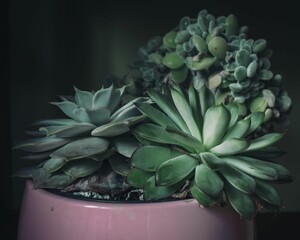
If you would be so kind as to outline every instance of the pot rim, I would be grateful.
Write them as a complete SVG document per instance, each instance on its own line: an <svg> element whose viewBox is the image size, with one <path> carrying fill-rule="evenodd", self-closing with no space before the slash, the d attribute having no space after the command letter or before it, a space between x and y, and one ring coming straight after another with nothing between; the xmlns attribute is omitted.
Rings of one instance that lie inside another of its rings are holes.
<svg viewBox="0 0 300 240"><path fill-rule="evenodd" d="M189 198L179 199L173 198L169 198L157 200L145 200L141 201L137 200L132 200L128 201L124 200L118 201L101 199L97 199L91 198L75 195L71 193L65 192L63 192L57 189L47 189L41 188L39 189L35 189L41 191L41 192L45 192L49 194L54 194L52 195L68 198L73 200L82 201L86 201L91 202L98 203L117 204L115 205L122 204L129 204L127 205L134 204L149 204L162 203L166 203L171 202L169 203L180 202L191 202L195 200L196 199L191 197ZM28 179L27 182L31 187L32 190L33 188L33 181L30 179Z"/></svg>

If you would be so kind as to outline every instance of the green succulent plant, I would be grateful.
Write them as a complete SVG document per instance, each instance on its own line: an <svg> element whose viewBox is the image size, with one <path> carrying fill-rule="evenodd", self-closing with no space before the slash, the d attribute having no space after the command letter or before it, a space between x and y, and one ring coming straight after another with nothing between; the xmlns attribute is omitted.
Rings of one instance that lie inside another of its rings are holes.
<svg viewBox="0 0 300 240"><path fill-rule="evenodd" d="M282 205L281 199L271 183L291 181L290 171L280 165L270 161L283 153L273 145L284 135L279 133L271 133L255 139L251 139L247 137L262 124L265 116L263 112L255 112L245 117L241 116L238 105L234 103L226 105L215 105L213 93L203 85L198 93L192 86L186 91L174 85L168 93L162 94L158 91L152 89L148 90L148 94L155 104L145 103L136 103L139 110L148 117L149 121L136 127L133 132L144 146L135 151L131 159L132 168L127 177L128 183L134 187L143 189L145 199L163 199L171 196L184 197L189 193L204 207L221 204L227 200L240 215L246 218L252 218L258 209L263 209L269 211L277 211Z"/></svg>
<svg viewBox="0 0 300 240"><path fill-rule="evenodd" d="M272 73L270 59L272 55L272 51L267 48L267 41L263 39L254 40L247 37L248 27L246 26L239 27L237 19L234 15L216 17L204 10L201 10L196 18L191 18L187 16L181 19L179 25L165 35L163 38L157 37L150 39L148 43L139 50L140 61L135 64L135 68L141 72L141 77L136 77L137 86L144 90L149 87L162 90L164 83L173 82L180 84L186 88L192 83L198 91L204 83L208 87L214 92L216 101L227 103L233 102L244 104L248 113L258 111L266 113L265 121L270 124L266 124L262 127L267 131L275 123L287 123L287 116L290 111L292 103L286 92L282 90L282 79L281 75Z"/></svg>
<svg viewBox="0 0 300 240"><path fill-rule="evenodd" d="M100 179L103 174L113 179L112 187L118 187L118 182L115 175L112 176L109 172L111 170L120 175L125 176L129 169L128 159L134 150L140 146L134 137L128 134L131 127L144 119L134 104L148 101L148 98L143 97L137 98L120 107L121 100L124 93L125 87L116 89L112 86L106 88L102 88L96 92L81 91L75 87L76 96L61 97L61 101L51 103L59 108L69 118L44 120L34 123L39 127L39 131L34 132L35 137L18 144L15 148L31 153L25 158L39 161L36 166L27 168L20 171L15 174L17 176L33 178L35 188L54 188L61 189L68 188L80 190L80 184L75 180L85 181L93 185L95 190L95 178ZM102 187L108 187L103 182L102 177ZM85 184L85 190L91 187ZM69 184L75 184L71 188ZM101 192L101 186L97 189Z"/></svg>

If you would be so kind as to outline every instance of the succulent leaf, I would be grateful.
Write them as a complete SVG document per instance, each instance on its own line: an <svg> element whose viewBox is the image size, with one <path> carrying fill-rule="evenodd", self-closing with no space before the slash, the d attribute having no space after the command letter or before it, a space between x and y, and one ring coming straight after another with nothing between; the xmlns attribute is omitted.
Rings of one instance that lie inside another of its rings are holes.
<svg viewBox="0 0 300 240"><path fill-rule="evenodd" d="M133 168L128 174L127 177L127 182L132 186L138 188L143 188L145 184L151 177L155 178L154 175L154 173L144 171L137 168Z"/></svg>
<svg viewBox="0 0 300 240"><path fill-rule="evenodd" d="M171 89L171 92L172 98L177 109L181 116L184 120L190 131L191 135L198 139L201 139L201 134L198 127L196 122L193 116L193 113L189 105L184 96L174 89Z"/></svg>
<svg viewBox="0 0 300 240"><path fill-rule="evenodd" d="M224 184L220 177L219 177L217 173L216 173L204 164L203 164L196 166L195 173L195 183L200 190L206 195L213 199L217 199L223 190Z"/></svg>
<svg viewBox="0 0 300 240"><path fill-rule="evenodd" d="M152 176L145 182L144 187L144 198L147 200L156 200L165 198L170 196L181 188L184 184L185 183L180 182L173 185L167 186L158 186L156 185L155 176Z"/></svg>
<svg viewBox="0 0 300 240"><path fill-rule="evenodd" d="M248 140L242 139L232 138L234 139L228 139L223 142L220 144L210 149L210 153L211 152L218 156L223 156L234 155L243 152L247 149L249 149L250 143Z"/></svg>
<svg viewBox="0 0 300 240"><path fill-rule="evenodd" d="M30 152L38 153L41 152L52 150L56 148L60 147L70 142L72 139L59 138L55 137L45 137L41 138L36 138L27 140L22 142L16 146L15 145L14 149L18 149Z"/></svg>
<svg viewBox="0 0 300 240"><path fill-rule="evenodd" d="M160 165L156 172L156 181L158 185L163 186L169 186L177 183L186 178L195 168L198 165L198 161L192 157L187 155L182 154L174 158L168 160Z"/></svg>
<svg viewBox="0 0 300 240"><path fill-rule="evenodd" d="M236 168L229 165L226 166L224 166L221 170L220 169L221 173L228 182L231 185L238 190L243 192L247 194L251 194L254 192L256 184L254 179Z"/></svg>
<svg viewBox="0 0 300 240"><path fill-rule="evenodd" d="M167 147L147 146L143 146L135 151L131 159L131 163L133 167L149 172L155 172L161 164L162 164L168 160L177 157L183 154L175 150L173 150ZM154 157L153 155L154 151L156 155Z"/></svg>
<svg viewBox="0 0 300 240"><path fill-rule="evenodd" d="M154 122L159 125L163 127L165 127L169 126L175 129L179 129L177 125L175 124L173 120L169 118L166 114L159 110L149 104L145 103L136 103L136 105L140 111L144 114Z"/></svg>
<svg viewBox="0 0 300 240"><path fill-rule="evenodd" d="M210 152L203 152L199 154L202 162L206 165L211 169L214 170L218 170L222 168L225 164L225 161L217 156Z"/></svg>
<svg viewBox="0 0 300 240"><path fill-rule="evenodd" d="M217 202L217 200L211 198L204 194L195 183L196 182L192 182L190 189L190 191L193 197L199 202L201 206L206 207L212 206L216 204Z"/></svg>
<svg viewBox="0 0 300 240"><path fill-rule="evenodd" d="M230 119L230 114L228 110L223 106L222 105L220 106L212 107L207 110L204 117L203 132L203 141L206 148L209 149L219 144L220 142L227 130ZM223 119L220 122L219 119Z"/></svg>
<svg viewBox="0 0 300 240"><path fill-rule="evenodd" d="M188 127L176 109L168 99L163 95L153 90L148 90L148 93L152 100L160 107L162 111L164 111L166 115L170 117L178 126L181 129L188 133L189 133Z"/></svg>
<svg viewBox="0 0 300 240"><path fill-rule="evenodd" d="M239 214L247 219L252 219L256 212L256 208L253 201L250 196L242 192L241 192L228 184L225 184L225 188L227 197L232 206Z"/></svg>
<svg viewBox="0 0 300 240"><path fill-rule="evenodd" d="M109 141L105 139L93 137L88 137L82 139L76 140L71 142L50 154L51 158L60 158L68 160L72 160L89 157L103 153L108 149L109 145Z"/></svg>

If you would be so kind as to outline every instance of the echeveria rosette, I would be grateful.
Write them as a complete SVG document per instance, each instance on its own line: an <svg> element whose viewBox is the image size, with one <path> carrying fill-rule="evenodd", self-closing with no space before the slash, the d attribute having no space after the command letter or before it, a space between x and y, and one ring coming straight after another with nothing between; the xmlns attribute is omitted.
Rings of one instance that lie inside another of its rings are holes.
<svg viewBox="0 0 300 240"><path fill-rule="evenodd" d="M286 123L288 114L291 108L291 100L281 86L281 75L272 73L270 59L272 55L272 51L267 48L267 41L263 39L254 40L247 37L248 27L245 26L239 27L237 19L234 15L216 17L204 10L201 10L196 18L191 18L187 16L182 18L178 26L164 36L161 46L158 45L159 41L156 41L156 50L146 51L147 48L142 48L144 54L139 66L144 66L140 69L146 83L151 75L151 82L156 83L148 86L155 87L159 90L162 89L163 83L174 82L188 88L189 84L193 84L195 88L199 90L203 84L209 87L214 93L217 102L229 103L234 102L245 105L247 114L256 110L266 113L265 119L267 123L261 128L266 132L275 123Z"/></svg>
<svg viewBox="0 0 300 240"><path fill-rule="evenodd" d="M29 177L33 178L35 188L56 188L61 189L65 188L75 181L83 178L88 179L96 173L100 175L110 169L116 173L125 176L129 169L128 159L134 150L140 146L134 137L129 134L130 128L144 119L134 104L148 101L148 98L143 97L137 98L120 107L121 99L124 93L125 87L116 89L112 86L107 88L103 88L96 92L89 92L80 90L75 88L76 93L75 96L61 97L62 101L58 102L53 102L52 104L59 107L65 115L69 117L64 119L52 119L40 121L34 124L40 126L38 133L39 137L32 138L19 144L14 148L24 150L31 154L25 158L39 160L38 166L32 167L16 173L16 176ZM104 163L104 159L108 161L110 166L106 166L108 163ZM100 170L103 165L106 170ZM85 189L90 188L86 184Z"/></svg>
<svg viewBox="0 0 300 240"><path fill-rule="evenodd" d="M245 218L252 218L258 209L264 209L268 211L277 211L282 205L281 199L275 189L271 184L277 182L289 182L292 177L286 168L270 161L283 153L272 145L280 139L283 134L277 133L271 133L256 139L251 140L247 137L264 122L264 113L256 112L244 117L240 116L238 106L234 103L215 106L213 94L206 87L202 87L199 93L191 86L187 92L178 87L172 87L169 94L164 95L154 90L148 90L149 95L156 105L145 103L136 104L142 113L146 115L152 122L143 123L134 129L134 135L145 145L135 151L131 159L132 169L129 173L127 179L128 183L137 188L144 188L144 199L161 199L176 195L185 197L188 191L204 207L222 203L227 199L238 213Z"/></svg>

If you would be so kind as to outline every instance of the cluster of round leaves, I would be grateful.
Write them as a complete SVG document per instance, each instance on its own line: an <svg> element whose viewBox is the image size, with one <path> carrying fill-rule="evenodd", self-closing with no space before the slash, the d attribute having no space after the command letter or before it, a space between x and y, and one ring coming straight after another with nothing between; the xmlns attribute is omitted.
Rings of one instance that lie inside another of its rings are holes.
<svg viewBox="0 0 300 240"><path fill-rule="evenodd" d="M213 95L206 87L202 87L199 93L191 86L187 92L178 87L171 88L170 93L163 94L151 89L147 92L156 105L148 103L137 103L139 110L148 117L150 122L144 123L134 129L135 136L142 142L144 146L135 151L131 159L132 169L129 173L127 179L129 184L135 187L144 189L144 199L159 199L169 197L182 191L188 191L202 206L206 207L225 202L227 199L235 210L244 217L251 219L259 208L268 211L277 211L282 205L281 200L276 190L270 183L279 182L288 182L292 179L289 171L280 165L270 162L272 158L279 156L283 153L272 145L281 138L283 134L275 133L268 134L253 140L247 137L262 124L264 119L264 114L260 112L253 113L245 117L240 117L238 106L234 103L227 105L215 105Z"/></svg>
<svg viewBox="0 0 300 240"><path fill-rule="evenodd" d="M107 88L103 88L96 92L81 91L75 87L76 92L75 96L61 97L63 101L51 103L60 109L68 118L60 119L51 119L39 121L35 125L40 126L39 131L34 134L38 136L25 141L14 147L31 153L25 158L30 159L39 160L39 165L24 169L15 174L17 176L33 178L35 188L55 188L59 189L67 187L76 180L89 176L98 171L101 176L102 166L107 165L104 160L108 160L111 169L116 173L125 176L130 168L128 159L131 155L140 145L134 137L128 134L130 127L145 119L144 118L134 104L140 102L145 102L149 99L144 97L137 98L120 107L121 99L124 93L125 87L116 89L112 86ZM113 186L117 187L120 185L115 178L110 176L114 183L107 187L103 182L101 186L109 188ZM108 166L103 169L106 174ZM105 189L109 192L112 189ZM86 189L90 186L84 186Z"/></svg>
<svg viewBox="0 0 300 240"><path fill-rule="evenodd" d="M232 14L227 17L221 16L217 18L210 14L205 9L199 12L197 19L184 17L176 28L166 34L163 38L157 37L150 39L146 46L142 47L139 51L141 59L136 66L142 74L145 89L150 86L161 90L162 82L172 81L178 84L189 85L190 82L198 89L205 83L215 94L216 99L220 102L235 102L243 104L252 112L257 111L266 112L266 120L271 120L285 118L291 108L291 101L286 92L282 90L282 79L281 75L274 75L271 69L270 57L272 56L272 51L267 48L267 41L263 39L254 40L247 38L248 27L244 26L239 28L236 17Z"/></svg>

